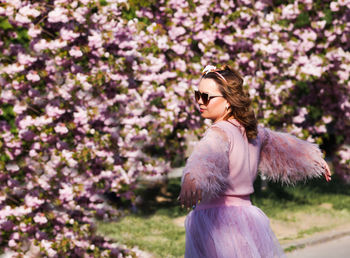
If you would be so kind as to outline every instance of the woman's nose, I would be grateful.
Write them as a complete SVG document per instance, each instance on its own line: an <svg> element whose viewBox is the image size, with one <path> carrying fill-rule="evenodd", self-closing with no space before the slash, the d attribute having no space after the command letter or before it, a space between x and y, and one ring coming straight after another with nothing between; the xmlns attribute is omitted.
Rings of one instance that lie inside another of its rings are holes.
<svg viewBox="0 0 350 258"><path fill-rule="evenodd" d="M198 101L196 102L200 105L204 105L204 104L201 97L200 97Z"/></svg>

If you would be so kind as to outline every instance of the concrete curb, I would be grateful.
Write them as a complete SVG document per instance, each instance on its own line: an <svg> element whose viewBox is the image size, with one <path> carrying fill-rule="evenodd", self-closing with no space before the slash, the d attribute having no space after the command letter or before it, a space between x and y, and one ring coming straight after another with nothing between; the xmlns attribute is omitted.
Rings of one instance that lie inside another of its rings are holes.
<svg viewBox="0 0 350 258"><path fill-rule="evenodd" d="M283 251L284 250L288 252L288 251L292 251L292 250L305 248L307 246L311 246L327 242L329 241L338 239L342 237L350 235L350 230L348 227L347 229L339 230L331 230L314 235L306 238L293 241L288 243L282 244Z"/></svg>

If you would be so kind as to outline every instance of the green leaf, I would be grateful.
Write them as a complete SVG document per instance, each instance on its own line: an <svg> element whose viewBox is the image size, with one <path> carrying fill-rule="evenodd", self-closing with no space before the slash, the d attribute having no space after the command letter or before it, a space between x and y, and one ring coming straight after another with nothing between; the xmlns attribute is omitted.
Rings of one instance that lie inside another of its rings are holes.
<svg viewBox="0 0 350 258"><path fill-rule="evenodd" d="M8 18L6 17L0 17L0 28L4 30L11 29L13 29L13 26L8 22Z"/></svg>
<svg viewBox="0 0 350 258"><path fill-rule="evenodd" d="M295 28L300 28L305 26L310 25L310 18L308 13L304 12L300 14L297 18L295 24Z"/></svg>
<svg viewBox="0 0 350 258"><path fill-rule="evenodd" d="M99 0L100 5L103 6L107 6L108 4L109 3L105 0Z"/></svg>
<svg viewBox="0 0 350 258"><path fill-rule="evenodd" d="M302 81L298 81L296 84L296 86L301 95L308 95L310 93L310 89L308 84L306 82Z"/></svg>
<svg viewBox="0 0 350 258"><path fill-rule="evenodd" d="M5 162L5 163L9 161L10 161L10 159L8 155L6 154L1 154L0 157L0 161Z"/></svg>
<svg viewBox="0 0 350 258"><path fill-rule="evenodd" d="M309 106L307 107L308 111L308 115L315 121L317 121L322 117L323 113L322 110L318 107L313 106Z"/></svg>
<svg viewBox="0 0 350 258"><path fill-rule="evenodd" d="M324 20L325 20L327 25L331 24L333 19L332 12L330 9L325 9L324 11L325 17L324 15Z"/></svg>

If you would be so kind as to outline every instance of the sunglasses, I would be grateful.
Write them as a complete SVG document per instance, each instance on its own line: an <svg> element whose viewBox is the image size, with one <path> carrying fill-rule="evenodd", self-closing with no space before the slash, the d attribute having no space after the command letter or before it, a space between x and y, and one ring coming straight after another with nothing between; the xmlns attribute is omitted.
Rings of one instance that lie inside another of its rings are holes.
<svg viewBox="0 0 350 258"><path fill-rule="evenodd" d="M219 97L224 97L221 95L212 95L209 93L201 93L201 92L197 90L193 91L195 92L195 98L197 102L201 99L202 99L202 101L205 106L209 104L209 102L212 98Z"/></svg>

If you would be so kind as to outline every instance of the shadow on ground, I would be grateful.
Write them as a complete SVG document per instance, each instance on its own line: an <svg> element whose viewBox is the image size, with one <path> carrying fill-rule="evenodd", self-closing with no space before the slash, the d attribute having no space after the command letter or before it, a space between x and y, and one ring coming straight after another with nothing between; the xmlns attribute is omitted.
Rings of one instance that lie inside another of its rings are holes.
<svg viewBox="0 0 350 258"><path fill-rule="evenodd" d="M253 204L259 207L266 212L268 216L274 217L279 209L299 209L306 206L319 205L323 203L332 203L333 209L345 209L350 211L350 198L343 198L350 196L350 186L343 183L334 175L331 182L327 182L322 178L310 180L304 183L299 183L294 186L281 185L280 183L264 182L258 177L254 184L255 192L251 197ZM189 212L185 209L181 208L177 199L180 192L181 178L173 178L157 182L153 181L143 181L139 183L138 187L135 191L136 197L133 202L116 197L112 194L108 195L108 199L113 206L129 210L134 214L140 216L148 216L156 213L176 217L185 215Z"/></svg>

